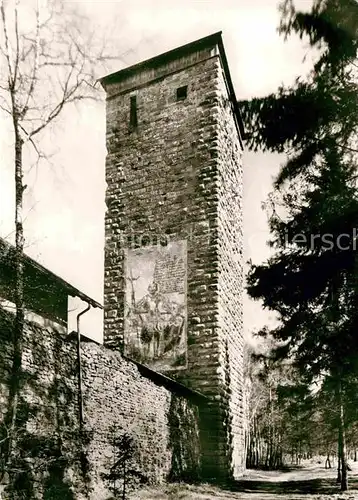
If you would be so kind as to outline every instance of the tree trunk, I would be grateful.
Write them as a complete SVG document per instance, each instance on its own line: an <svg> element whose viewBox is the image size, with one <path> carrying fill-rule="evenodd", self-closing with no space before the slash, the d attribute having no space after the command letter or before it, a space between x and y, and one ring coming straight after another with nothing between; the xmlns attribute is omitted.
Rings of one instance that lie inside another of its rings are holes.
<svg viewBox="0 0 358 500"><path fill-rule="evenodd" d="M340 447L341 469L341 491L348 491L348 484L347 463L346 445L345 430L345 425L344 410L342 392L342 386L340 383L339 394L339 443Z"/></svg>
<svg viewBox="0 0 358 500"><path fill-rule="evenodd" d="M123 485L122 496L122 500L126 500L126 473L127 475L126 468L126 461L124 458L123 467Z"/></svg>
<svg viewBox="0 0 358 500"><path fill-rule="evenodd" d="M340 451L338 455L337 472L337 483L341 483L342 478L341 477L341 464ZM340 448L340 443L339 446Z"/></svg>
<svg viewBox="0 0 358 500"><path fill-rule="evenodd" d="M24 241L22 216L23 196L24 189L23 185L22 152L23 142L20 135L16 111L13 118L15 137L15 198L16 202L15 211L15 303L16 310L13 332L13 358L9 392L9 403L8 420L9 426L7 454L7 462L9 463L14 455L19 394L22 383L22 356L23 340L24 318L24 288L23 259Z"/></svg>

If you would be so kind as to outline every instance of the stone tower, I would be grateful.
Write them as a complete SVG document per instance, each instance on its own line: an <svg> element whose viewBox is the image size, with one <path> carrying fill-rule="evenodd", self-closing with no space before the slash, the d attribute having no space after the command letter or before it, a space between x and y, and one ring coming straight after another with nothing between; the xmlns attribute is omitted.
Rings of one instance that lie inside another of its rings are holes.
<svg viewBox="0 0 358 500"><path fill-rule="evenodd" d="M200 417L202 448L202 467L204 476L226 479L240 474L244 466L243 397L243 329L242 306L243 295L242 188L242 126L220 32L102 78L101 82L107 93L106 228L105 261L105 318L104 341L107 346L120 350L128 357L170 377L208 396L208 407L202 409Z"/></svg>

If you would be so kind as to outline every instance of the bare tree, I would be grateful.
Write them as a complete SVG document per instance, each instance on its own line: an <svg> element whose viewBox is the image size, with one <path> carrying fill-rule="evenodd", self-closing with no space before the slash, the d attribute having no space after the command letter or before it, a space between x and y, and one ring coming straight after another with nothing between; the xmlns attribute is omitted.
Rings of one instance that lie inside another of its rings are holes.
<svg viewBox="0 0 358 500"><path fill-rule="evenodd" d="M83 16L69 9L70 4L57 0L42 0L23 2L16 0L0 0L0 55L1 61L0 90L0 108L10 119L14 140L13 158L14 164L15 196L15 305L16 309L13 337L13 358L9 389L9 403L5 424L9 430L7 442L5 463L10 461L14 451L14 440L18 408L18 400L22 382L22 359L24 320L25 316L23 250L24 252L23 198L26 187L24 180L24 168L28 159L35 154L38 161L45 156L41 144L44 131L54 123L68 104L95 98L94 87L94 69L96 64L106 61L107 57L104 52L105 42L99 43L95 36L88 28L89 24Z"/></svg>

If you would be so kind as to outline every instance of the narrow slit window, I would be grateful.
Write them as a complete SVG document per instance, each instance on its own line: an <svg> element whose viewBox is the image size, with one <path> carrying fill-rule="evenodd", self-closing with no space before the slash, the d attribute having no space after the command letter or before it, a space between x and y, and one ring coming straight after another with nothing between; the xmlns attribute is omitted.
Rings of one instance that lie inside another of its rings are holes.
<svg viewBox="0 0 358 500"><path fill-rule="evenodd" d="M137 112L137 99L135 95L130 97L130 129L134 129L136 128L138 123Z"/></svg>
<svg viewBox="0 0 358 500"><path fill-rule="evenodd" d="M176 92L177 101L186 99L187 95L187 86L184 86L177 88L177 94Z"/></svg>

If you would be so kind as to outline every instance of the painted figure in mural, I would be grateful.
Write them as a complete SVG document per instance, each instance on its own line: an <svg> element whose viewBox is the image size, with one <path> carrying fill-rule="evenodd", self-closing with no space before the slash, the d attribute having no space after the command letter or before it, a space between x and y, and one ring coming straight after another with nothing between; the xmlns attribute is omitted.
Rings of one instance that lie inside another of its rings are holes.
<svg viewBox="0 0 358 500"><path fill-rule="evenodd" d="M183 304L179 304L172 302L172 310L171 315L164 329L163 334L163 353L172 352L174 359L177 355L177 351L180 345L183 338L184 331L185 325L185 308Z"/></svg>
<svg viewBox="0 0 358 500"><path fill-rule="evenodd" d="M183 306L171 301L163 294L160 291L158 283L153 282L148 285L148 293L139 300L131 309L129 313L132 327L137 331L137 338L140 344L142 353L144 360L154 360L175 352L180 343L184 329L184 322L185 318Z"/></svg>
<svg viewBox="0 0 358 500"><path fill-rule="evenodd" d="M163 330L171 314L171 305L164 295L160 293L158 284L154 282L148 285L148 292L136 305L135 312L140 315L142 322L140 336L142 345L146 347L147 354L150 357L157 358L160 354L160 348L162 341L162 336Z"/></svg>

